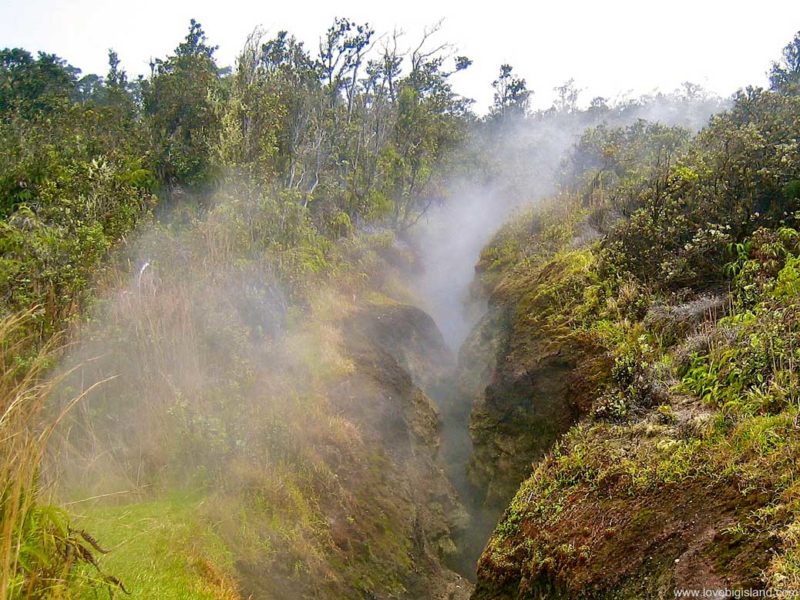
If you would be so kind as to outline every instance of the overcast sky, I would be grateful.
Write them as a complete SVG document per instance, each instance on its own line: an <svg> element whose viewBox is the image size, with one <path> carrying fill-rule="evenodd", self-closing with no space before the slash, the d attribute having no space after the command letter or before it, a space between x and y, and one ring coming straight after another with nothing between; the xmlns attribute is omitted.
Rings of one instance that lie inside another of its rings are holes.
<svg viewBox="0 0 800 600"><path fill-rule="evenodd" d="M800 0L761 0L757 2L706 0L636 1L632 0L578 1L563 0L516 2L500 0L478 4L476 10L463 0L428 1L420 0L331 0L327 2L225 0L221 1L113 0L0 0L0 47L20 47L57 53L85 72L106 73L108 48L115 48L129 74L147 73L150 57L162 57L172 51L185 34L190 17L201 22L212 43L219 45L219 63L232 64L248 33L259 24L272 33L286 28L312 48L336 15L371 23L379 33L401 28L410 47L425 26L444 19L437 41L453 43L455 53L468 55L475 62L470 69L453 77L457 92L477 100L476 108L482 112L491 100L491 83L502 63L510 63L535 93L533 107L546 108L553 99L552 88L572 77L583 90L582 103L599 94L613 99L621 95L673 90L684 81L693 81L724 96L747 84L765 84L767 67L800 28Z"/></svg>

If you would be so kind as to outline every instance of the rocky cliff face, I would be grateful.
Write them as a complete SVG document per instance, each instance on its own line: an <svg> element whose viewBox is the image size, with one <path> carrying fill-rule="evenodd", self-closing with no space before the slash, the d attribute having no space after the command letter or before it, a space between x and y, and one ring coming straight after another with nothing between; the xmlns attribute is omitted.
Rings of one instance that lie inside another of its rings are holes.
<svg viewBox="0 0 800 600"><path fill-rule="evenodd" d="M438 456L441 424L438 410L428 394L436 386L440 386L452 360L433 320L424 312L410 305L383 305L366 307L345 324L345 349L355 365L353 373L341 382L334 392L334 404L374 438L375 443L383 446L394 463L403 470L409 484L408 493L416 508L415 525L427 551L432 551L435 558L443 558L456 551L451 537L467 525L467 516L445 474Z"/></svg>
<svg viewBox="0 0 800 600"><path fill-rule="evenodd" d="M778 541L769 531L746 532L740 527L768 503L769 494L761 490L743 490L734 479L696 472L685 481L633 483L632 476L657 478L644 467L649 457L664 452L667 445L703 429L703 409L684 403L681 416L669 425L652 415L626 427L579 427L562 439L562 449L539 464L535 473L522 486L506 510L478 564L478 580L473 600L568 598L628 599L673 597L674 590L708 590L722 598L725 590L762 588L761 576ZM619 467L627 462L628 472Z"/></svg>
<svg viewBox="0 0 800 600"><path fill-rule="evenodd" d="M423 311L406 304L368 305L343 323L344 351L353 363L352 373L341 380L331 393L333 406L359 427L368 440L374 444L383 458L376 495L386 495L386 505L391 507L394 519L390 526L409 538L408 556L400 561L410 560L403 598L466 598L472 588L467 582L443 566L443 562L456 552L454 537L467 526L467 516L444 472L438 456L441 424L437 408L427 393L440 384L453 361L433 320Z"/></svg>
<svg viewBox="0 0 800 600"><path fill-rule="evenodd" d="M486 506L505 507L523 480L531 473L532 464L543 456L589 407L592 386L607 373L608 365L602 352L585 337L566 334L561 327L534 319L538 304L547 301L546 289L567 274L568 267L563 265L544 273L536 273L522 289L508 290L500 286L490 291L489 309L462 347L459 362L459 381L462 392L474 402L469 425L475 451L469 465L469 476L474 485L483 491Z"/></svg>
<svg viewBox="0 0 800 600"><path fill-rule="evenodd" d="M498 333L495 354L490 360L495 366L486 385L475 393L470 426L474 447L474 453L469 466L470 479L477 486L485 490L485 502L490 505L506 504L523 480L530 472L532 463L543 455L552 445L578 418L580 411L571 392L570 377L574 370L576 358L565 351L546 351L544 341L537 341L541 351L523 364L516 364L508 358L515 334L513 330Z"/></svg>

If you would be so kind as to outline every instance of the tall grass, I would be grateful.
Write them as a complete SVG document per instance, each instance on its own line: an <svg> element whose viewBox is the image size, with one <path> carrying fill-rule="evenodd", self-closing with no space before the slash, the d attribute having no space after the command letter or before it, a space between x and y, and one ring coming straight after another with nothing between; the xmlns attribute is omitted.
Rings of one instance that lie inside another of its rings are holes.
<svg viewBox="0 0 800 600"><path fill-rule="evenodd" d="M48 440L64 416L85 394L76 397L63 405L57 414L47 413L46 408L47 397L59 378L48 377L48 373L57 343L55 338L37 351L30 327L33 311L0 317L0 598L62 597L75 564L81 562L96 564L93 552L102 551L90 535L70 528L66 512L44 501L39 484L40 469ZM99 570L91 576L106 584L116 580L103 575Z"/></svg>
<svg viewBox="0 0 800 600"><path fill-rule="evenodd" d="M0 321L0 406L2 413L0 420L0 526L0 598L22 596L23 586L31 593L30 585L23 573L30 566L28 555L37 550L30 545L37 504L37 479L47 437L52 428L39 428L48 391L52 384L43 377L49 362L50 348L46 348L25 362L21 357L30 349L30 339L25 332L31 313L3 317Z"/></svg>

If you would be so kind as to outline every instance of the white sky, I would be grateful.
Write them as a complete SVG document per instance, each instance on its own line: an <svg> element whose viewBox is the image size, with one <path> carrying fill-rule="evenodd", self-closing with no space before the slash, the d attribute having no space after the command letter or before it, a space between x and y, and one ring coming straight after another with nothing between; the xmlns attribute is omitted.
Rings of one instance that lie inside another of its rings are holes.
<svg viewBox="0 0 800 600"><path fill-rule="evenodd" d="M767 67L800 28L800 0L723 1L719 0L563 0L516 2L498 0L469 8L464 0L427 1L423 0L332 0L328 2L225 0L221 1L115 0L0 0L0 46L54 52L85 72L106 73L107 48L114 47L130 75L147 72L150 57L162 57L171 52L184 36L191 17L201 22L211 42L220 46L217 57L222 65L232 64L248 33L259 24L272 33L286 28L314 50L320 36L336 15L371 23L379 33L402 29L410 46L425 26L445 19L438 40L454 44L456 53L468 55L475 62L469 70L453 77L456 91L477 100L476 109L482 113L492 97L491 83L503 62L510 62L535 92L533 107L545 108L552 102L552 89L572 76L583 89L582 104L597 94L612 98L629 92L636 95L658 89L669 92L688 79L724 96L747 84L765 84Z"/></svg>

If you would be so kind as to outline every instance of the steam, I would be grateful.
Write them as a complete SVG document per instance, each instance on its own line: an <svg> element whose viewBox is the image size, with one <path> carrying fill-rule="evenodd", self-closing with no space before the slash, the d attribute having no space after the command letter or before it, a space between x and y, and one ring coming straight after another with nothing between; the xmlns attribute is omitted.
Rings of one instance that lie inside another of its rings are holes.
<svg viewBox="0 0 800 600"><path fill-rule="evenodd" d="M422 271L410 282L424 308L433 316L451 349L457 351L483 312L482 299L471 291L480 252L516 210L533 205L557 192L562 166L572 147L587 129L603 124L613 127L630 125L641 119L698 131L707 123L711 115L725 108L728 102L708 95L696 86L690 86L687 91L648 96L635 100L623 100L615 106L568 112L544 111L525 118L508 119L504 122L488 122L477 128L462 152L462 174L454 177L448 184L449 196L447 201L433 206L411 234L412 243L422 260Z"/></svg>
<svg viewBox="0 0 800 600"><path fill-rule="evenodd" d="M264 230L280 220L268 211L284 208L235 189L221 191L218 203L205 214L180 215L169 225L155 224L130 246L127 274L115 274L61 369L69 373L58 393L64 404L99 381L110 380L92 391L59 430L48 465L64 498L79 501L100 497L148 498L163 491L200 490L206 498L202 508L236 556L244 593L260 597L320 597L325 573L336 572L346 585L356 581L364 559L353 560L354 567L335 563L355 539L374 544L375 567L399 580L409 576L407 562L393 561L415 535L425 538L418 562L437 566L440 556L455 551L451 538L463 525L464 514L454 491L435 460L438 433L435 408L412 377L434 380L449 358L429 318L418 310L386 303L358 303L356 298L393 297L393 269L380 255L394 250L385 234L340 242L348 262L332 278L303 271L305 265L269 248L280 232ZM287 555L309 561L303 589L279 590ZM317 536L322 523L328 523L330 538ZM391 353L409 351L408 366ZM348 588L337 595L353 596Z"/></svg>
<svg viewBox="0 0 800 600"><path fill-rule="evenodd" d="M487 301L476 285L475 268L481 252L498 230L516 211L533 206L558 191L562 168L570 150L588 128L600 125L625 126L642 119L685 128L695 132L704 126L712 114L724 108L726 104L718 98L706 96L695 89L693 95L658 95L634 101L626 101L613 108L566 112L548 111L527 117L485 123L478 127L463 150L461 174L452 178L448 185L449 197L446 202L434 205L411 234L410 241L423 266L409 282L421 305L436 321L450 350L456 354L487 309ZM500 510L484 505L483 491L474 488L467 477L467 466L473 450L469 432L470 414L474 399L460 391L462 387L453 373L448 390L437 397L442 419L442 454L448 474L470 514L472 524L459 541L460 554L452 566L462 574L471 578L477 560L500 515Z"/></svg>

